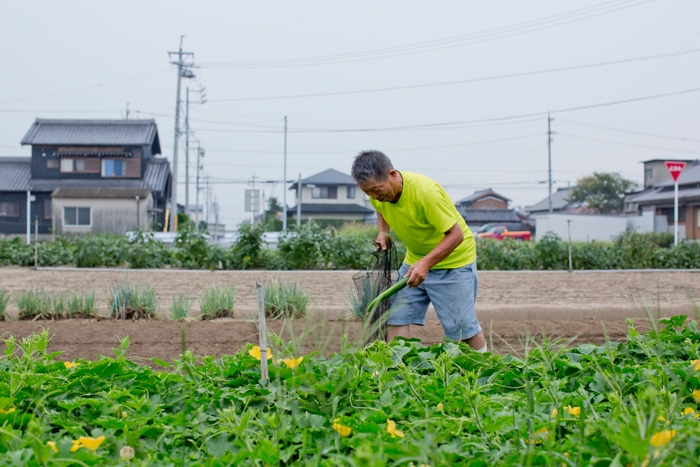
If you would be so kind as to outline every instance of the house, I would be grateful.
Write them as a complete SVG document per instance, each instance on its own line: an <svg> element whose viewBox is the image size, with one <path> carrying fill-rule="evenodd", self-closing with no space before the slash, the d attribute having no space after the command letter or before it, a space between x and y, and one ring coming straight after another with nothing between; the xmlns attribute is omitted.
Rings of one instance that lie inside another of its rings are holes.
<svg viewBox="0 0 700 467"><path fill-rule="evenodd" d="M654 232L674 232L674 183L664 164L665 161L661 161L664 170L668 176L663 176L657 160L644 161L645 181L650 168L652 178L659 181L649 186L645 182L645 189L638 193L628 195L625 200L625 213L629 215L638 215L650 212L654 212ZM678 178L678 193L679 207L678 211L679 237L696 239L700 238L700 160L690 161Z"/></svg>
<svg viewBox="0 0 700 467"><path fill-rule="evenodd" d="M301 219L317 219L347 221L363 221L373 215L375 211L367 206L366 197L351 176L333 169L328 169L310 177L301 180ZM287 214L289 218L296 219L299 200L298 183L293 183L289 189L297 193L297 205L288 209Z"/></svg>
<svg viewBox="0 0 700 467"><path fill-rule="evenodd" d="M490 188L474 192L471 196L469 196L459 200L454 204L458 207L475 210L508 210L510 199L497 193Z"/></svg>
<svg viewBox="0 0 700 467"><path fill-rule="evenodd" d="M653 186L658 183L672 179L665 164L667 159L653 159L641 162L644 164L644 190ZM685 160L677 159L676 162L684 162L688 165L692 164L694 160Z"/></svg>
<svg viewBox="0 0 700 467"><path fill-rule="evenodd" d="M585 211L585 205L581 203L573 203L568 200L569 193L574 187L562 187L552 194L552 212L567 213L577 214ZM544 214L549 212L549 197L547 197L535 204L524 208L525 212L530 215Z"/></svg>
<svg viewBox="0 0 700 467"><path fill-rule="evenodd" d="M161 151L155 120L57 120L37 119L20 143L32 146L30 158L0 158L0 198L4 204L0 205L0 234L20 234L27 231L27 225L38 221L39 233L93 233L102 232L123 233L132 229L145 230L154 225L163 225L166 203L169 197L172 180L169 163L166 159L156 157Z"/></svg>

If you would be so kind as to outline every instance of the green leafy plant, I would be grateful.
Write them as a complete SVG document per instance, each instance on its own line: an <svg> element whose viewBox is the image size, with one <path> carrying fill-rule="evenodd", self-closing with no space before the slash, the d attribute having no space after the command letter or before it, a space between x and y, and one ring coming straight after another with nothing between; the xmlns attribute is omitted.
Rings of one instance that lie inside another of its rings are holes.
<svg viewBox="0 0 700 467"><path fill-rule="evenodd" d="M111 319L151 319L157 317L157 303L153 286L131 286L127 280L124 284L112 286L108 295L108 303Z"/></svg>
<svg viewBox="0 0 700 467"><path fill-rule="evenodd" d="M237 294L236 288L230 287L222 287L214 286L205 290L200 300L200 304L201 320L207 320L225 317L235 317L235 305Z"/></svg>
<svg viewBox="0 0 700 467"><path fill-rule="evenodd" d="M303 318L305 316L309 301L309 295L301 290L298 283L291 283L272 281L264 286L265 313L267 317L274 319L283 317L290 318Z"/></svg>
<svg viewBox="0 0 700 467"><path fill-rule="evenodd" d="M171 263L172 255L163 242L156 240L151 232L137 232L131 237L129 247L125 255L125 260L131 268L138 269L150 269L161 268Z"/></svg>
<svg viewBox="0 0 700 467"><path fill-rule="evenodd" d="M263 246L263 235L265 231L264 225L261 224L253 225L249 223L243 223L238 226L238 236L230 251L230 260L229 269L245 269L257 267L261 266L261 253Z"/></svg>
<svg viewBox="0 0 700 467"><path fill-rule="evenodd" d="M169 307L170 314L170 318L174 321L188 321L191 319L190 316L191 302L188 298L181 294L178 296L173 298Z"/></svg>
<svg viewBox="0 0 700 467"><path fill-rule="evenodd" d="M72 318L90 318L96 316L95 295L93 291L85 293L81 292L74 292L67 301L67 317Z"/></svg>
<svg viewBox="0 0 700 467"><path fill-rule="evenodd" d="M18 320L52 319L52 302L51 297L39 288L34 288L26 291L19 292L16 298L16 303L19 311Z"/></svg>
<svg viewBox="0 0 700 467"><path fill-rule="evenodd" d="M325 269L329 252L331 238L330 231L317 225L313 222L309 222L301 225L300 227L288 231L286 235L281 235L278 244L278 250L282 259L287 265L289 269Z"/></svg>
<svg viewBox="0 0 700 467"><path fill-rule="evenodd" d="M194 228L193 223L187 223L180 228L174 242L174 249L172 255L174 266L189 269L208 269L212 270L217 269L226 261L226 253L219 245L209 245L206 234Z"/></svg>
<svg viewBox="0 0 700 467"><path fill-rule="evenodd" d="M10 298L10 293L6 290L2 289L0 292L0 321L6 321L8 318L6 311Z"/></svg>

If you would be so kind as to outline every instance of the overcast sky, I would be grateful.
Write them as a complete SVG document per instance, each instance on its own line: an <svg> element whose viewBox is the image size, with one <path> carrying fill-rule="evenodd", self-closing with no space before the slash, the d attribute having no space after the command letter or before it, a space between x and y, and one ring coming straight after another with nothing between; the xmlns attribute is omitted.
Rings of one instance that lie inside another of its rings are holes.
<svg viewBox="0 0 700 467"><path fill-rule="evenodd" d="M288 178L307 177L331 167L349 174L353 156L361 149L379 149L387 153L398 169L423 173L442 183L455 201L488 186L513 199L513 206L528 206L547 196L547 162L547 110L552 110L554 137L552 147L554 189L594 171L616 172L641 183L643 159L695 159L700 152L700 91L564 112L562 110L700 88L700 4L697 0L533 1L460 1L456 0L243 2L113 1L0 1L0 156L29 155L30 149L18 144L35 118L124 118L128 101L132 118L156 118L164 157L172 158L176 73L166 53L177 49L182 34L185 51L194 53L196 79L182 81L192 89L205 85L208 103L189 106L194 136L206 151L203 165L221 209L221 221L231 228L249 216L243 212L245 182L253 176L268 180L282 180L283 116L289 116ZM184 203L184 153L180 151L179 202ZM283 184L267 185L264 195L282 197ZM194 175L189 200L194 205ZM404 89L354 92L399 87ZM290 191L288 205L296 204Z"/></svg>

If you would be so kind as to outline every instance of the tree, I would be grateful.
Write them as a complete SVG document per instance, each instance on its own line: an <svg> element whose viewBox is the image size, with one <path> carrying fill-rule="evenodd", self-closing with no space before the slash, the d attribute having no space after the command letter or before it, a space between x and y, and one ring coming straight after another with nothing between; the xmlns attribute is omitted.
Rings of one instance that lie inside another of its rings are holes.
<svg viewBox="0 0 700 467"><path fill-rule="evenodd" d="M277 214L282 212L283 208L276 197L271 196L268 200L268 208L265 212L264 221L265 226L268 231L281 231L283 226L282 221L277 220Z"/></svg>
<svg viewBox="0 0 700 467"><path fill-rule="evenodd" d="M568 198L568 202L587 203L589 211L602 214L619 213L623 211L625 194L636 188L637 184L631 180L625 179L618 173L594 172L593 175L583 177L577 181L577 186L570 190Z"/></svg>

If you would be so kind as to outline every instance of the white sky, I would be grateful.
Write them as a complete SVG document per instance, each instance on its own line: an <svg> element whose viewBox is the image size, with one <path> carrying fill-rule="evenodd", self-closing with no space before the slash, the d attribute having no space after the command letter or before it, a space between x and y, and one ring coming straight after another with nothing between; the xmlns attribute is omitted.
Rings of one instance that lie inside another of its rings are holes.
<svg viewBox="0 0 700 467"><path fill-rule="evenodd" d="M307 177L330 167L348 173L354 156L360 149L380 149L387 153L398 169L423 173L443 184L454 200L489 186L511 198L515 207L533 204L546 195L547 162L546 111L700 88L700 2L693 0L503 1L413 0L333 2L325 1L188 2L184 1L0 1L0 156L29 155L29 149L18 144L35 118L123 118L127 102L136 117L157 119L163 155L172 158L176 76L166 53L177 49L180 35L185 34L184 49L195 53L197 80L190 80L190 87L206 86L208 103L190 106L191 126L206 152L204 172L217 182L212 189L221 206L221 221L231 228L249 216L243 212L245 181L252 176L282 181L283 116L289 116L288 178ZM672 96L571 112L553 113L553 177L559 187L593 171L612 171L642 182L642 159L695 159L700 152L700 91ZM666 57L582 69L402 90L290 99L222 101L217 100L348 91L475 79L654 56ZM305 66L282 66L281 60L355 53L454 38L449 49L439 42L433 50L397 56L395 50L378 59ZM323 132L307 130L372 129L497 118L542 112L535 117L475 125L365 132ZM265 195L282 197L282 184L266 187ZM184 182L184 153L180 151L179 181ZM184 203L185 191L181 183L178 202ZM189 204L194 204L194 185L192 181ZM241 62L259 62L243 68ZM287 204L295 205L290 191Z"/></svg>

